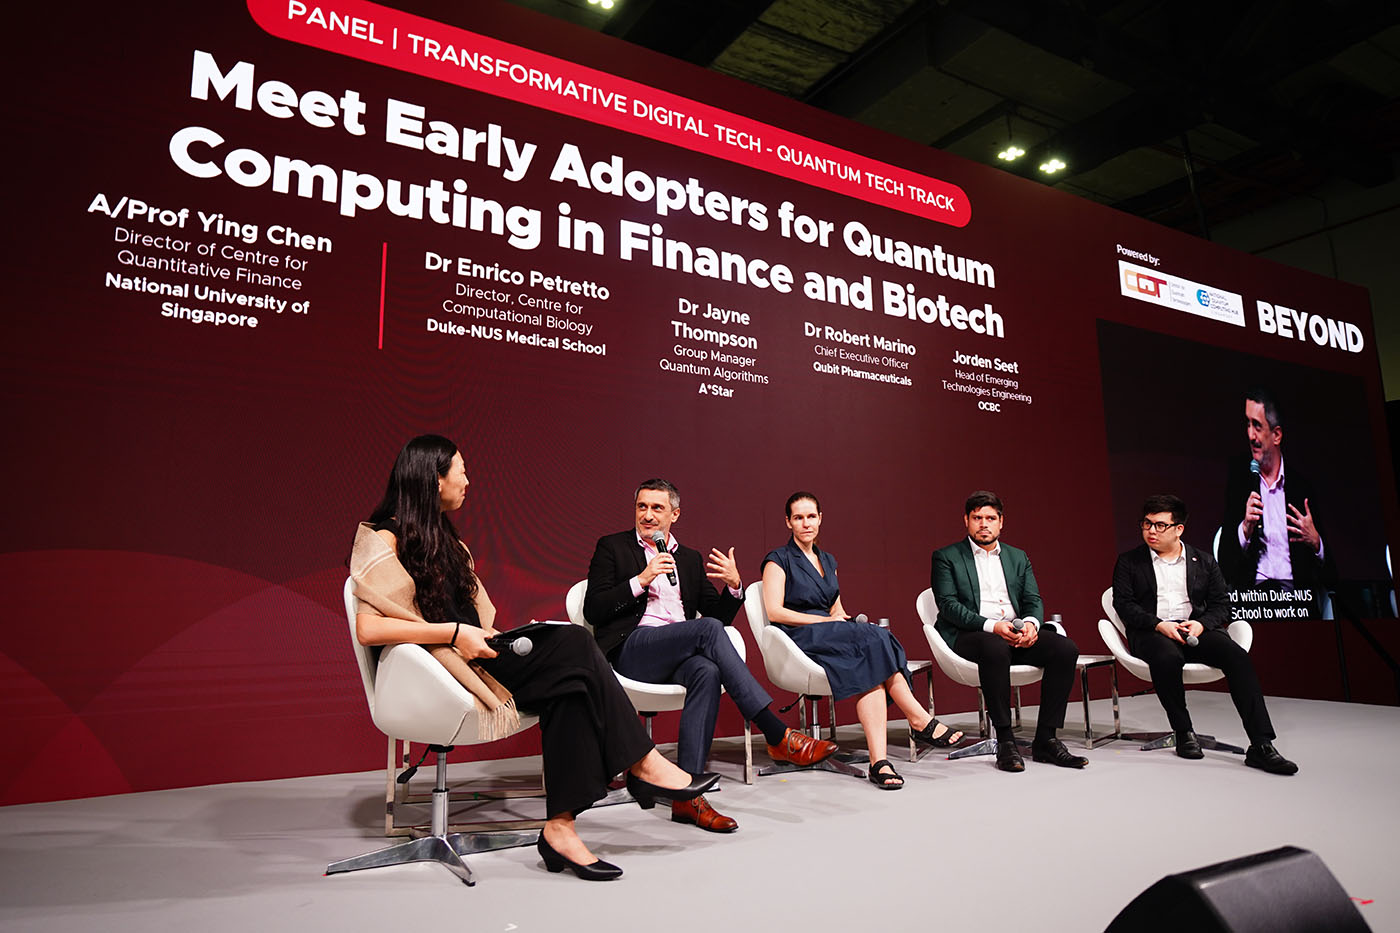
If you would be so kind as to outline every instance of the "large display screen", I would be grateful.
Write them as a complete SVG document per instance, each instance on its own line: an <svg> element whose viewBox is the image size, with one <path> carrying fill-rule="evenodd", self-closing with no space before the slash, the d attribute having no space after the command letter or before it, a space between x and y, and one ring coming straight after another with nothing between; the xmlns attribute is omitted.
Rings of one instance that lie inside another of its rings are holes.
<svg viewBox="0 0 1400 933"><path fill-rule="evenodd" d="M1269 382L1296 418L1285 427L1289 467L1317 484L1311 506L1338 580L1371 581L1370 611L1390 615L1384 550L1394 512L1380 383L1365 291L1252 258L833 117L716 75L500 3L223 1L104 6L74 17L26 7L13 54L30 90L12 97L8 339L2 349L12 517L0 577L17 596L0 652L11 738L1 756L0 803L372 767L384 760L351 657L340 595L352 532L377 500L398 447L415 433L445 433L462 447L471 483L458 523L505 624L562 616L565 590L584 575L597 537L629 527L636 482L662 475L683 491L677 538L701 550L735 547L746 583L757 579L763 554L786 541L782 503L795 488L817 492L826 512L821 544L839 558L844 606L891 622L913 657L927 656L913 602L929 581L930 551L961 537L964 497L988 487L1007 503L1005 538L1029 551L1047 604L1086 652L1101 651L1094 625L1117 551L1135 543L1137 503L1149 492L1180 492L1194 508L1186 539L1203 547L1226 518L1229 460L1246 453L1242 390ZM1289 692L1291 668L1261 663L1272 692ZM537 741L528 734L471 754L520 754ZM1325 611L1310 597L1282 618L1300 626ZM1352 489L1379 505L1358 520ZM943 684L948 703L976 700Z"/></svg>

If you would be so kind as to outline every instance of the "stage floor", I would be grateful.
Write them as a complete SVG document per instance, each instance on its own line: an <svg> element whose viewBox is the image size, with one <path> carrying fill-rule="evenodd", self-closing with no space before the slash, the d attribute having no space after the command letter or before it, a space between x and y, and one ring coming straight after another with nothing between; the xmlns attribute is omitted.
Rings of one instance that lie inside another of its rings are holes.
<svg viewBox="0 0 1400 933"><path fill-rule="evenodd" d="M1317 852L1376 931L1400 929L1400 810L1394 790L1400 767L1400 708L1270 698L1280 750L1302 768L1288 779L1245 768L1242 757L1213 751L1197 762L1115 741L1085 752L1092 764L1082 773L1031 763L1020 775L997 772L990 757L952 761L930 754L908 765L907 745L894 740L891 757L908 781L902 792L881 792L866 782L825 772L741 782L741 743L717 743L715 767L727 776L713 803L740 822L740 831L724 837L670 822L668 807L644 811L631 804L593 810L580 817L580 831L598 855L626 869L617 883L593 884L546 872L532 847L472 856L477 885L468 889L440 866L423 864L326 877L326 863L382 846L383 773L373 772L206 787L0 808L0 929L30 931L191 929L204 933L426 929L530 931L907 930L1101 931L1127 902L1164 875L1290 844ZM1245 741L1227 694L1195 691L1188 695L1198 730L1240 745ZM1123 699L1124 730L1164 730L1166 720L1154 695ZM536 759L451 766L454 781L478 773L528 777ZM1107 700L1093 703L1097 728L1112 722ZM859 747L859 729L844 727L843 746ZM975 715L942 717L975 730ZM542 814L542 801L527 801L517 809Z"/></svg>

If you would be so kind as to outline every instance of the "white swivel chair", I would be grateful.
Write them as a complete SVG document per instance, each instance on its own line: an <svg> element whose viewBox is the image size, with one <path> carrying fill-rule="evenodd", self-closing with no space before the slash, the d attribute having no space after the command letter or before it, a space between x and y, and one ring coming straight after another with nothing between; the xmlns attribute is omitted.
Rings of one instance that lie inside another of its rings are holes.
<svg viewBox="0 0 1400 933"><path fill-rule="evenodd" d="M644 722L648 736L652 736L652 720L658 712L680 711L685 704L686 690L682 685L651 683L634 680L614 671L615 676ZM582 626L592 633L592 626L582 614L587 586L587 579L572 585L566 596L566 611L569 621ZM752 738L746 725L745 730L745 784L753 784ZM731 624L724 629L741 659L746 660L746 648L741 633Z"/></svg>
<svg viewBox="0 0 1400 933"><path fill-rule="evenodd" d="M484 825L512 828L487 832L472 831L450 832L448 824L447 754L454 745L478 744L478 700L420 645L405 644L376 649L360 645L355 635L358 606L351 578L346 581L343 594L350 633L373 723L389 737L389 761L385 835L414 835L411 841L329 864L326 875L424 861L440 862L468 886L475 884L463 855L534 844L539 835L540 820L493 821ZM394 805L404 803L402 775L396 781L396 744L400 742L426 744L436 755L436 779L431 798L431 823L425 832L422 827L402 827L394 824ZM538 788L525 792L488 793L484 797L540 796ZM537 717L521 715L521 730L537 722Z"/></svg>
<svg viewBox="0 0 1400 933"><path fill-rule="evenodd" d="M1150 669L1146 662L1131 654L1126 644L1126 628L1113 606L1113 591L1111 587L1104 591L1101 602L1106 618L1099 620L1098 626L1101 637L1111 653L1124 668L1141 680L1151 683ZM1182 678L1185 685L1209 683L1222 679L1224 675L1220 669L1201 663L1184 664ZM1141 751L1175 746L1175 733L1168 731L1164 733L1125 733L1122 737L1131 741L1144 741ZM1228 626L1227 633L1234 641L1247 651L1252 647L1252 628L1247 621L1235 621ZM1213 736L1196 733L1202 747L1244 754L1244 748L1217 741Z"/></svg>
<svg viewBox="0 0 1400 933"><path fill-rule="evenodd" d="M944 674L957 683L977 689L979 707L978 714L978 728L983 740L959 748L950 753L949 759L996 754L996 739L990 734L985 697L981 689L977 664L955 653L935 627L939 612L932 589L927 587L917 597L916 608L935 661ZM1010 668L1011 685L1014 691L1014 725L1019 728L1021 724L1020 687L1041 681L1044 669L1031 665L1013 664ZM1048 621L1042 623L1047 629L1066 634L1062 622Z"/></svg>
<svg viewBox="0 0 1400 933"><path fill-rule="evenodd" d="M798 694L799 731L808 731L806 702L810 702L812 727L809 734L819 739L818 698L827 696L832 727L831 738L835 739L835 705L830 684L822 667L799 649L786 632L770 624L763 601L762 584L760 580L748 586L745 592L745 610L753 636L763 658L767 677L776 687ZM764 776L801 770L824 770L864 778L867 773L851 763L868 761L866 753L839 753L817 764L803 767L785 761L773 762L758 773Z"/></svg>

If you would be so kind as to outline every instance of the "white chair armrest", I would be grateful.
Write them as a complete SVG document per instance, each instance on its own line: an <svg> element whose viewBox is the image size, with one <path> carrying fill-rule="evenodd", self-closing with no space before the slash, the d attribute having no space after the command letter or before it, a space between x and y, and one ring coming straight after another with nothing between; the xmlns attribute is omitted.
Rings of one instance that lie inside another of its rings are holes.
<svg viewBox="0 0 1400 933"><path fill-rule="evenodd" d="M1251 650L1253 638L1253 630L1249 622L1240 620L1230 624L1227 629L1229 636L1247 652Z"/></svg>
<svg viewBox="0 0 1400 933"><path fill-rule="evenodd" d="M736 625L730 625L725 627L725 631L734 647L741 660L747 661L746 645L741 632Z"/></svg>
<svg viewBox="0 0 1400 933"><path fill-rule="evenodd" d="M955 682L965 686L978 687L980 683L977 665L955 653L932 623L925 621L922 627L927 642L933 654L933 659L943 673Z"/></svg>
<svg viewBox="0 0 1400 933"><path fill-rule="evenodd" d="M1120 659L1132 656L1127 648L1122 635L1109 619L1100 619L1098 623L1098 630L1102 640L1114 657Z"/></svg>
<svg viewBox="0 0 1400 933"><path fill-rule="evenodd" d="M800 650L787 633L771 624L762 630L762 640L759 645L768 678L779 688L800 694L823 695L830 693L830 687L823 669Z"/></svg>
<svg viewBox="0 0 1400 933"><path fill-rule="evenodd" d="M391 737L427 744L452 744L465 721L477 708L476 698L420 645L404 644L387 647L382 651L376 673L374 715L375 725Z"/></svg>

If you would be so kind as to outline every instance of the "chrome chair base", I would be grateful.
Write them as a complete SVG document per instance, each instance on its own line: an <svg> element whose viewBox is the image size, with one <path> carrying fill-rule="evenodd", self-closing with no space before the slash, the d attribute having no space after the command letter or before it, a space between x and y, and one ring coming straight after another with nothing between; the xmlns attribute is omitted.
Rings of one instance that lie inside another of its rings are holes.
<svg viewBox="0 0 1400 933"><path fill-rule="evenodd" d="M993 738L987 738L968 745L960 746L948 755L949 760L980 756L995 755L997 751L997 740ZM1019 749L1029 754L1032 745L1025 740L1017 738L1015 742Z"/></svg>
<svg viewBox="0 0 1400 933"><path fill-rule="evenodd" d="M1139 750L1148 751L1166 748L1174 748L1176 744L1175 732L1163 733L1123 733L1121 737L1123 740L1144 742ZM1197 738L1202 748L1232 753L1242 755L1246 753L1245 749L1232 744L1221 742L1209 735L1197 733Z"/></svg>
<svg viewBox="0 0 1400 933"><path fill-rule="evenodd" d="M801 766L785 761L776 761L758 771L759 776L807 771L824 771L847 775L862 779L866 777L866 771L853 765L856 763L868 763L869 759L867 753L857 752L855 753L839 753L813 765Z"/></svg>
<svg viewBox="0 0 1400 933"><path fill-rule="evenodd" d="M444 866L468 886L474 886L473 875L462 856L514 847L534 845L539 837L538 830L477 833L452 833L440 836L427 836L365 854L330 863L325 870L327 875L420 862L436 862Z"/></svg>
<svg viewBox="0 0 1400 933"><path fill-rule="evenodd" d="M430 745L429 749L436 754L436 778L431 798L431 833L410 841L332 863L326 867L326 875L426 861L442 864L468 886L474 886L473 873L462 858L466 855L535 844L541 833L536 828L464 833L447 831L448 800L447 775L447 756L453 746Z"/></svg>

